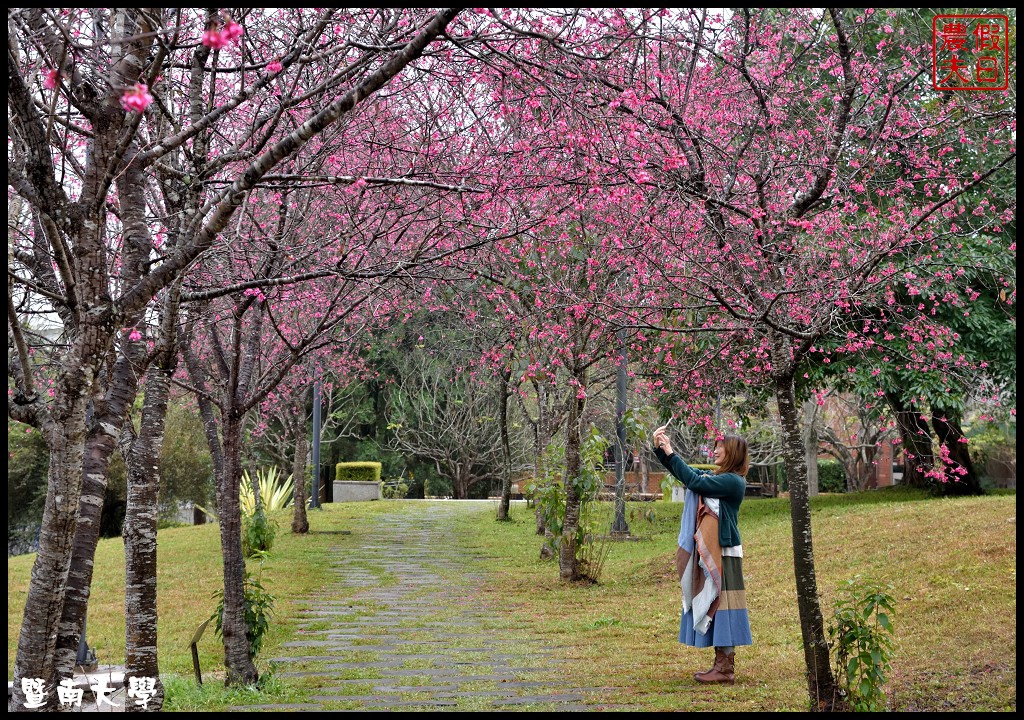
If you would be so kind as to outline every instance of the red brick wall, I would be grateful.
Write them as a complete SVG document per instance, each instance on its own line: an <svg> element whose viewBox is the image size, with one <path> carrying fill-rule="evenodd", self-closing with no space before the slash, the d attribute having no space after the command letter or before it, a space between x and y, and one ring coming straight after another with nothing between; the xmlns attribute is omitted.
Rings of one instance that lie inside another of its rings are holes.
<svg viewBox="0 0 1024 720"><path fill-rule="evenodd" d="M649 471L646 485L643 485L643 480L642 475L638 470L624 473L625 488L626 492L638 492L646 494L659 494L662 492L661 483L666 474L665 472ZM605 474L605 488L614 488L616 481L616 475L614 471L610 471Z"/></svg>
<svg viewBox="0 0 1024 720"><path fill-rule="evenodd" d="M889 442L882 442L881 447L876 455L876 487L887 487L893 485L892 470L892 444Z"/></svg>

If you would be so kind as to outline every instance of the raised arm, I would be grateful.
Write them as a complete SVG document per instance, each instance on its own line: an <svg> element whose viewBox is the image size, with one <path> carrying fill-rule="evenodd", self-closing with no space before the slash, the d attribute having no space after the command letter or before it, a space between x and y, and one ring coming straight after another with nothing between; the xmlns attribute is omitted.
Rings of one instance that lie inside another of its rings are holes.
<svg viewBox="0 0 1024 720"><path fill-rule="evenodd" d="M655 449L656 456L671 474L685 486L696 493L705 497L719 498L742 499L745 489L742 479L732 473L717 475L709 472L695 469L686 464L678 455L671 451L671 446L666 439L665 444L659 444ZM667 444L669 452L664 449Z"/></svg>

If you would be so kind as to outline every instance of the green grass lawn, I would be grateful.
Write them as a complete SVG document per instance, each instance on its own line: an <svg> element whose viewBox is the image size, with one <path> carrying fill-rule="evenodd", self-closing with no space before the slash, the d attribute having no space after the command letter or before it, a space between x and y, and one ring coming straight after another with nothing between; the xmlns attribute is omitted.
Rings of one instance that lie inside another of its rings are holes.
<svg viewBox="0 0 1024 720"><path fill-rule="evenodd" d="M485 600L495 610L494 626L514 643L526 632L560 648L574 661L558 669L580 687L607 687L607 701L653 710L802 711L808 706L796 605L787 499L748 499L740 514L748 602L755 645L737 650L735 687L697 687L691 674L710 665L712 652L678 645L679 590L672 566L680 505L667 502L630 504L626 514L635 540L612 542L599 584L563 585L554 562L540 560L532 509L517 505L510 523L494 522L494 506L483 504L459 521L455 539L471 550L474 571L486 573ZM812 501L817 574L822 610L828 621L838 587L856 575L893 586L897 653L886 689L891 710L1015 710L1016 700L1016 493L938 500L898 488L859 494L822 496ZM225 691L217 681L197 689L192 679L188 639L217 604L210 596L221 583L217 526L166 529L159 533L160 661L169 695L168 709L215 709L240 702L300 702L308 692L303 686L272 677L261 698L254 690ZM326 549L366 543L373 514L399 510L403 501L330 505L311 516L312 535L297 538L289 532L287 515L279 515L281 530L263 576L278 601L264 657L272 657L282 643L294 638L296 612L304 597L330 582ZM123 547L119 538L100 542L87 636L104 663L124 661ZM8 670L10 678L32 557L10 558ZM204 678L218 677L223 669L220 648L210 628L199 646ZM604 504L601 528L610 527L611 504Z"/></svg>
<svg viewBox="0 0 1024 720"><path fill-rule="evenodd" d="M630 531L643 539L613 544L599 585L568 587L559 582L555 564L537 561L539 544L532 517L521 509L514 524L468 523L465 532L490 553L507 559L492 561L490 591L501 606L552 639L573 645L577 671L593 685L623 687L612 699L654 709L804 710L808 704L797 612L788 499L748 499L740 514L747 596L755 645L736 651L737 686L706 689L695 685L691 673L709 668L714 653L678 645L679 588L673 568L680 505L664 502L631 507ZM895 488L861 494L820 496L812 502L815 557L822 612L828 620L840 585L857 575L893 586L897 651L887 692L893 710L1007 710L1016 707L1016 577L1015 494L963 499L936 499ZM654 509L653 522L640 518L639 509ZM611 506L605 505L606 525L611 526Z"/></svg>
<svg viewBox="0 0 1024 720"><path fill-rule="evenodd" d="M161 529L158 534L158 644L161 675L194 678L189 642L200 624L211 616L219 601L211 596L223 583L219 531L217 524ZM296 612L305 596L329 582L327 549L352 536L336 534L341 530L357 532L371 515L386 509L383 504L369 503L328 504L323 512L310 512L311 534L297 537L290 532L290 509L274 515L279 528L271 557L264 564L262 575L264 583L277 600L265 651L268 657L280 644L294 638ZM124 548L121 538L110 538L98 543L87 625L87 642L95 648L100 664L124 664L125 633L124 578ZM12 679L18 636L34 554L8 558L8 677ZM204 680L224 676L223 651L211 622L197 647ZM249 568L256 571L258 565L250 561ZM222 683L206 683L211 688ZM235 700L229 697L225 701L228 705Z"/></svg>

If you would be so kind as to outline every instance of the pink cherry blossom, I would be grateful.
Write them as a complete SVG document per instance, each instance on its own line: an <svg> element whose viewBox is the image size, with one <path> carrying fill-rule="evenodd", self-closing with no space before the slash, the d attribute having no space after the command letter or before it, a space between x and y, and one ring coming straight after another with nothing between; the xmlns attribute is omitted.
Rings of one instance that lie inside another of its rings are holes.
<svg viewBox="0 0 1024 720"><path fill-rule="evenodd" d="M205 30L202 36L202 44L215 50L222 49L231 42L237 42L245 32L239 23L226 16L223 27L218 28L213 24Z"/></svg>
<svg viewBox="0 0 1024 720"><path fill-rule="evenodd" d="M153 96L149 94L147 85L142 83L138 83L123 93L121 100L121 106L127 111L142 112L154 100Z"/></svg>
<svg viewBox="0 0 1024 720"><path fill-rule="evenodd" d="M45 77L43 84L46 89L55 89L59 82L60 72L56 69L48 69L45 73Z"/></svg>
<svg viewBox="0 0 1024 720"><path fill-rule="evenodd" d="M201 41L203 45L212 49L217 50L221 49L229 43L229 38L221 31L214 28L204 30Z"/></svg>
<svg viewBox="0 0 1024 720"><path fill-rule="evenodd" d="M269 63L266 67L267 71L271 73L280 73L283 67L281 63L276 60Z"/></svg>
<svg viewBox="0 0 1024 720"><path fill-rule="evenodd" d="M241 26L230 18L226 18L225 25L221 32L224 37L229 41L237 41L242 36L244 32Z"/></svg>

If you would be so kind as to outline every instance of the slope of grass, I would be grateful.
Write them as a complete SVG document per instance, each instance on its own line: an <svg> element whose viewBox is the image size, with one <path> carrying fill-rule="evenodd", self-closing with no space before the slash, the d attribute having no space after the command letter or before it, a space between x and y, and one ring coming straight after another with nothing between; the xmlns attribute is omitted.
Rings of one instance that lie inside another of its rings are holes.
<svg viewBox="0 0 1024 720"><path fill-rule="evenodd" d="M585 685L615 687L608 700L656 710L805 710L808 702L796 600L788 499L780 498L746 501L740 513L746 587L755 645L737 649L737 686L710 689L697 685L691 674L710 666L713 652L678 645L679 588L673 568L680 505L664 502L631 507L631 531L641 540L612 543L599 585L571 587L559 582L556 564L540 560L532 512L520 507L512 523L466 521L464 531L491 560L489 590L495 602L556 644L567 644L578 661L565 668ZM1015 494L940 500L900 488L849 495L828 495L813 499L812 510L818 589L827 623L840 586L855 576L893 586L897 650L887 691L892 710L1010 710L1016 703ZM611 505L603 506L602 533L611 525ZM644 519L640 511L654 509L654 520Z"/></svg>
<svg viewBox="0 0 1024 720"><path fill-rule="evenodd" d="M788 500L779 498L746 501L740 516L748 599L755 645L737 651L737 685L730 687L701 688L690 676L710 665L711 652L677 644L679 599L673 564L680 506L667 502L630 504L627 513L634 539L611 543L600 583L570 586L559 581L556 564L539 559L540 539L534 533L533 510L515 505L512 523L494 522L494 506L476 504L459 516L454 539L470 550L472 571L485 574L485 599L494 610L494 632L515 642L526 632L575 661L559 668L581 687L604 688L607 701L650 710L805 710L807 695L795 595ZM820 497L812 502L818 587L827 622L838 587L856 575L893 586L897 652L887 690L891 710L1015 710L1016 701L1015 493L958 499L936 499L899 489ZM271 677L261 697L255 690L225 690L218 681L194 686L188 642L197 626L211 614L217 602L210 595L222 582L217 525L162 530L159 535L160 658L171 710L209 710L253 702L300 702L311 692L300 682ZM329 555L367 542L376 513L404 512L409 502L331 504L310 516L313 533L303 538L290 534L287 514L277 516L282 529L262 575L278 603L263 657L273 657L282 643L295 638L295 614L309 596L330 582ZM123 547L118 538L100 542L87 635L104 663L124 662ZM9 558L8 674L10 678L32 557ZM211 627L198 646L205 679L222 676L222 653ZM598 529L603 532L611 523L611 504L603 504Z"/></svg>

